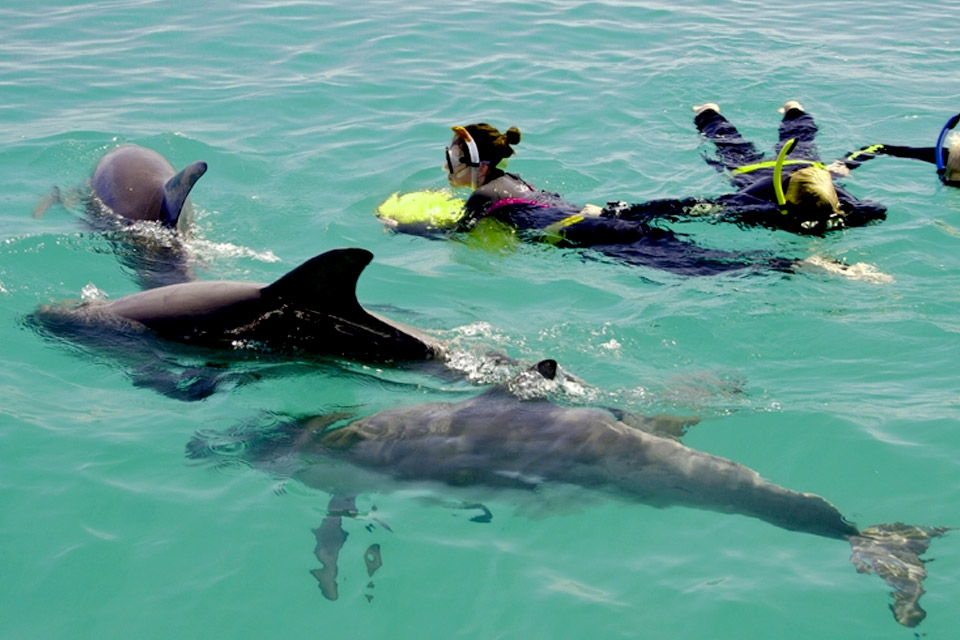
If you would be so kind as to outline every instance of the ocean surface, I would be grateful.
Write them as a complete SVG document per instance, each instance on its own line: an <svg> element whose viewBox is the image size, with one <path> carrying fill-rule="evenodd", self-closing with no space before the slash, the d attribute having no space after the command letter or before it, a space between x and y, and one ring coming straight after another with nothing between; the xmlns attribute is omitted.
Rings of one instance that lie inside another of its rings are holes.
<svg viewBox="0 0 960 640"><path fill-rule="evenodd" d="M439 240L388 233L373 212L389 194L446 186L441 164L451 125L482 121L524 132L509 169L578 203L728 193L727 179L705 163L690 106L712 100L762 149L773 148L782 103L796 98L818 119L820 154L828 160L872 142L930 145L960 103L956 74L960 40L946 3L884 0L785 4L747 0L464 2L370 0L364 2L103 0L0 5L0 588L1 638L614 638L955 639L960 622L960 533L935 540L929 551L925 622L911 630L895 623L886 584L853 568L847 543L785 530L746 517L680 507L664 509L549 485L532 494L476 490L493 520L477 524L446 489L388 482L358 496L358 516L344 519L337 602L324 599L314 577L316 536L331 494L237 459L211 464L186 457L193 436L291 416L348 411L360 416L391 407L470 398L514 373L483 355L494 350L526 363L549 357L582 381L550 392L557 403L701 417L685 444L742 463L782 486L823 495L854 522L960 526L960 190L940 186L931 164L885 157L866 164L843 182L850 192L888 206L886 222L816 238L690 221L674 225L701 245L850 265L843 274L812 266L797 271L688 278L557 248L477 239ZM188 248L196 278L270 282L316 254L340 247L366 247L376 256L358 283L362 304L449 342L467 379L422 370L329 362L280 372L269 362L238 363L236 381L202 401L186 403L137 385L138 364L40 335L25 320L40 304L137 292L137 281L110 239L82 224L84 185L102 154L124 142L156 149L178 168L202 159L210 168L192 191L197 216ZM364 552L379 543L383 566L370 578ZM37 217L32 214L56 185L63 197Z"/></svg>

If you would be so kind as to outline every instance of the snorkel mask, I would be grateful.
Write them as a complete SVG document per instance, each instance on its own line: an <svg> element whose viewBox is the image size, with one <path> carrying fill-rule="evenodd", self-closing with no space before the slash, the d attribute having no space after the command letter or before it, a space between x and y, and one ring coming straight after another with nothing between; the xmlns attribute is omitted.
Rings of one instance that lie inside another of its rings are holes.
<svg viewBox="0 0 960 640"><path fill-rule="evenodd" d="M478 184L480 161L479 151L476 143L466 128L460 126L451 127L458 139L446 147L446 169L448 173L452 175L456 166L463 164L470 167L471 171L471 189L476 190ZM457 144L462 143L467 149L468 157L457 156Z"/></svg>
<svg viewBox="0 0 960 640"><path fill-rule="evenodd" d="M960 186L957 181L947 180L946 171L946 167L944 162L942 146L947 135L960 121L960 112L949 119L942 128L939 135L934 149L937 173L943 183L955 186Z"/></svg>

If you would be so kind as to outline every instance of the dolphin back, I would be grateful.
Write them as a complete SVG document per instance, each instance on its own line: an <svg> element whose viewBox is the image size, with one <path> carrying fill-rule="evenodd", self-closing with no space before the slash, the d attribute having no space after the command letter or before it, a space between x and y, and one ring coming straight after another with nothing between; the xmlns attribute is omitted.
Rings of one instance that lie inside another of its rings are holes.
<svg viewBox="0 0 960 640"><path fill-rule="evenodd" d="M323 351L336 355L376 362L427 360L437 357L443 350L438 342L414 329L367 311L356 299L356 286L360 275L373 258L372 252L359 248L346 248L328 251L305 262L261 291L265 305L288 310L292 325L289 331L296 334L301 347L314 351Z"/></svg>
<svg viewBox="0 0 960 640"><path fill-rule="evenodd" d="M167 227L175 228L192 187L208 168L205 162L195 162L179 172L158 152L133 144L124 144L113 149L100 160L91 179L91 186L94 196L114 213L124 219L156 221Z"/></svg>
<svg viewBox="0 0 960 640"><path fill-rule="evenodd" d="M326 311L334 308L340 313L350 315L363 311L356 297L356 286L360 275L373 258L373 254L365 249L355 248L347 248L328 251L305 262L263 289L264 296L288 303L295 303L295 306L317 311Z"/></svg>

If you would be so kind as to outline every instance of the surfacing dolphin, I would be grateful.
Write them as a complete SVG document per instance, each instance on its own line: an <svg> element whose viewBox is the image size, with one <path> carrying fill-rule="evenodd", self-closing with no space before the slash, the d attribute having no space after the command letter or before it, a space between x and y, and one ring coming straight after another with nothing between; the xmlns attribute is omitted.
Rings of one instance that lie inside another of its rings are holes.
<svg viewBox="0 0 960 640"><path fill-rule="evenodd" d="M926 616L919 604L926 572L920 556L945 528L885 524L861 530L845 519L835 506L818 495L794 491L766 481L756 472L730 460L686 447L675 437L680 419L645 418L598 409L561 407L543 399L522 400L509 389L499 387L477 397L457 403L431 403L383 411L345 424L326 416L270 425L267 430L227 433L245 447L242 456L254 465L283 471L309 485L334 494L327 518L317 531L317 556L324 568L313 572L326 598L336 599L336 561L346 536L340 528L340 518L357 514L347 498L359 491L384 490L386 478L404 482L432 481L447 485L534 490L553 483L573 485L660 507L678 505L754 517L785 529L849 541L853 550L851 560L860 572L879 574L894 590L893 611L898 622L912 628ZM200 432L187 448L189 458L202 458L216 454L216 435ZM546 360L521 376L550 379L556 374L556 362ZM353 483L346 468L330 461L340 461L362 472ZM235 459L238 447L226 446Z"/></svg>
<svg viewBox="0 0 960 640"><path fill-rule="evenodd" d="M187 232L193 217L193 206L188 197L195 184L207 170L207 162L196 161L178 172L159 152L132 144L123 144L103 155L92 176L89 209L95 225L112 232L115 249L123 262L133 270L141 286L149 288L193 280L188 252L183 244L183 234ZM140 222L153 222L169 232L165 234L149 227L130 228Z"/></svg>
<svg viewBox="0 0 960 640"><path fill-rule="evenodd" d="M207 162L194 162L178 172L159 152L133 144L123 144L109 151L99 162L91 179L91 194L117 216L130 221L155 221L166 227L177 228L182 216L187 219L191 212L188 197L193 187L207 169Z"/></svg>
<svg viewBox="0 0 960 640"><path fill-rule="evenodd" d="M329 357L376 363L393 363L439 359L446 353L441 343L421 332L364 309L357 300L355 290L359 276L372 259L372 253L360 248L337 249L312 258L271 284L229 281L189 282L152 289L110 301L97 300L79 304L41 305L25 322L43 335L106 350L124 362L131 362L146 374L136 379L139 386L149 386L169 396L182 399L201 399L214 392L218 382L202 376L197 381L193 370L186 384L156 376L159 364L144 361L160 348L177 344L198 348L227 360L268 357L303 359Z"/></svg>
<svg viewBox="0 0 960 640"><path fill-rule="evenodd" d="M207 170L207 162L194 162L178 172L159 152L132 144L123 144L112 149L100 159L89 182L89 194L80 189L70 190L65 198L57 187L34 209L34 217L39 217L54 203L82 199L85 203L85 222L91 229L103 233L111 243L119 259L132 270L141 287L150 288L193 280L190 256L184 243L193 215L193 207L188 197L192 189Z"/></svg>

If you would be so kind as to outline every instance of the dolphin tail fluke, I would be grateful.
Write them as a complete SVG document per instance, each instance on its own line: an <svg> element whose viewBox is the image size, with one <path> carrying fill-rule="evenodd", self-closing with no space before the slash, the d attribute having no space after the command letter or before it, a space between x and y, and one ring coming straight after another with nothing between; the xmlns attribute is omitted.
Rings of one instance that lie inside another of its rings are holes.
<svg viewBox="0 0 960 640"><path fill-rule="evenodd" d="M52 206L62 201L62 199L59 187L53 186L48 194L42 198L34 209L32 213L33 218L41 218L46 211Z"/></svg>
<svg viewBox="0 0 960 640"><path fill-rule="evenodd" d="M890 607L899 623L907 627L915 627L925 618L926 613L919 604L919 600L925 591L922 584L927 575L924 563L920 556L926 552L933 538L944 535L949 529L945 527L923 527L906 525L901 522L870 527L849 538L852 548L851 561L860 573L875 574L881 577L893 590L894 603Z"/></svg>
<svg viewBox="0 0 960 640"><path fill-rule="evenodd" d="M168 180L164 187L164 194L160 221L165 227L176 228L185 202L195 184L207 169L207 163L200 161L189 165Z"/></svg>

